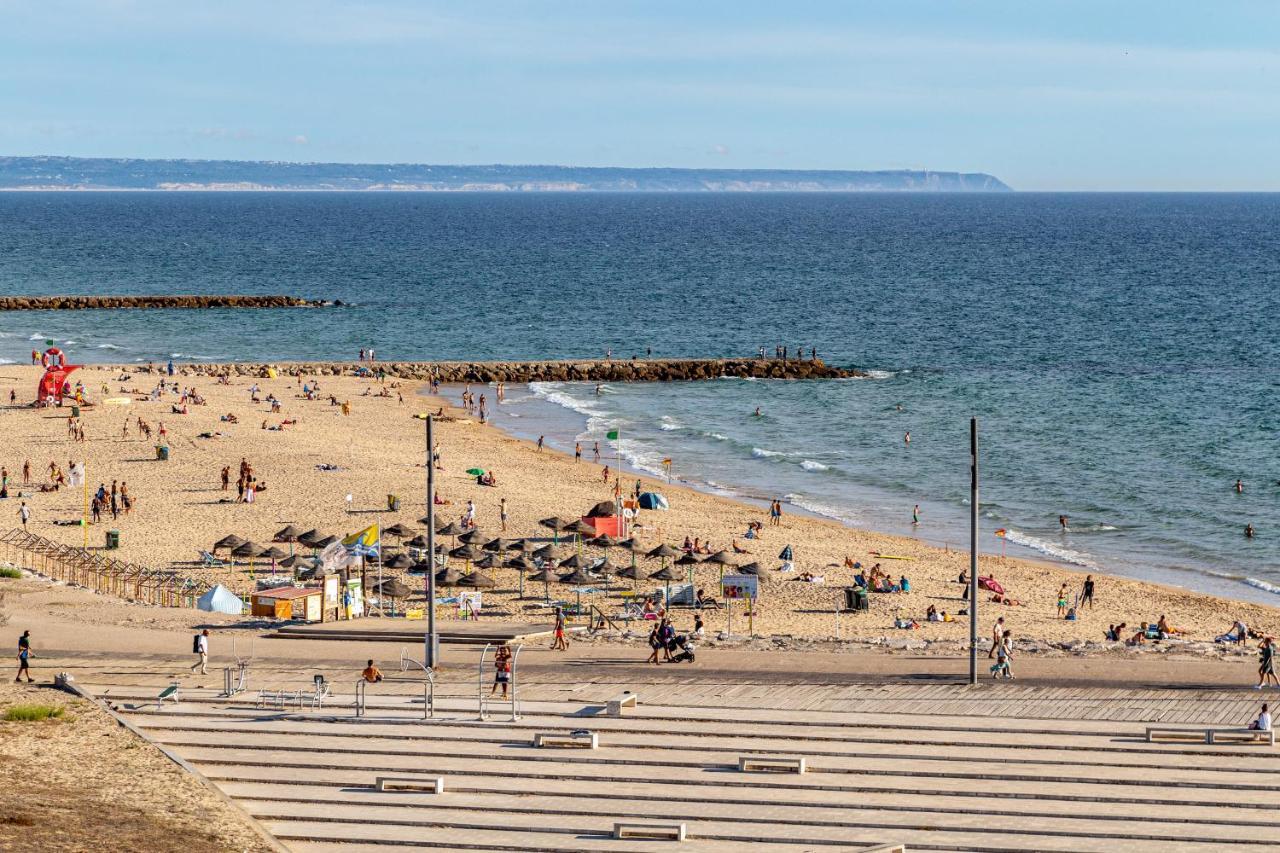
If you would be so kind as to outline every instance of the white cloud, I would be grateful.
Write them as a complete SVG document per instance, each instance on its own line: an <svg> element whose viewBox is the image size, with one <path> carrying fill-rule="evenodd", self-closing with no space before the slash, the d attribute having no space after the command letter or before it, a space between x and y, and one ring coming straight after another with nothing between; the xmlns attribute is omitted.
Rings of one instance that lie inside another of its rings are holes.
<svg viewBox="0 0 1280 853"><path fill-rule="evenodd" d="M728 146L721 144L715 144L710 149L709 153L721 156L727 156L730 152Z"/></svg>
<svg viewBox="0 0 1280 853"><path fill-rule="evenodd" d="M310 143L307 136L299 134L292 137L291 142L297 145L306 145Z"/></svg>

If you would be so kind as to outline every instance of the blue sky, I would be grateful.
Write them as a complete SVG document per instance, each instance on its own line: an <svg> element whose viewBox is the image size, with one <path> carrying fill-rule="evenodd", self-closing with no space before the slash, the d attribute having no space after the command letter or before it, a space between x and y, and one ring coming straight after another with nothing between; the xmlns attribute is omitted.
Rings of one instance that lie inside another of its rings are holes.
<svg viewBox="0 0 1280 853"><path fill-rule="evenodd" d="M0 0L0 153L332 161L813 168L925 168L991 172L1019 189L1280 190L1280 5L1273 2L959 2L530 2L455 3L315 0L84 0Z"/></svg>

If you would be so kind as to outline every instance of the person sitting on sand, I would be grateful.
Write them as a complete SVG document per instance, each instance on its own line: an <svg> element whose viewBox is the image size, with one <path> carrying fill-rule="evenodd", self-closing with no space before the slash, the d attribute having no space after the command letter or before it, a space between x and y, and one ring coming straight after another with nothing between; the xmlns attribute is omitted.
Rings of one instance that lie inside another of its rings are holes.
<svg viewBox="0 0 1280 853"><path fill-rule="evenodd" d="M687 535L681 547L681 549L684 553L689 554L693 552L693 542Z"/></svg>
<svg viewBox="0 0 1280 853"><path fill-rule="evenodd" d="M1171 636L1185 634L1184 630L1176 628L1170 625L1163 613L1158 620L1157 626L1160 633L1166 636Z"/></svg>
<svg viewBox="0 0 1280 853"><path fill-rule="evenodd" d="M736 540L732 540L731 545L733 553L738 554L750 554L751 552L744 548L739 546Z"/></svg>
<svg viewBox="0 0 1280 853"><path fill-rule="evenodd" d="M955 621L954 617L950 615L945 610L941 612L941 616L940 621L946 623L954 622Z"/></svg>
<svg viewBox="0 0 1280 853"><path fill-rule="evenodd" d="M1147 623L1143 622L1141 626L1140 630L1134 633L1130 638L1125 641L1126 645L1135 646L1146 644L1147 638Z"/></svg>
<svg viewBox="0 0 1280 853"><path fill-rule="evenodd" d="M492 471L489 471L478 478L477 483L482 486L496 487L496 479Z"/></svg>
<svg viewBox="0 0 1280 853"><path fill-rule="evenodd" d="M367 661L367 665L362 674L363 679L368 683L376 683L383 681L383 675L379 669L374 665L374 661L371 659Z"/></svg>
<svg viewBox="0 0 1280 853"><path fill-rule="evenodd" d="M238 419L236 415L232 413L228 413L220 417L221 421L229 423L238 423Z"/></svg>
<svg viewBox="0 0 1280 853"><path fill-rule="evenodd" d="M935 605L930 604L927 609L926 616L927 621L932 622L939 622L941 619Z"/></svg>

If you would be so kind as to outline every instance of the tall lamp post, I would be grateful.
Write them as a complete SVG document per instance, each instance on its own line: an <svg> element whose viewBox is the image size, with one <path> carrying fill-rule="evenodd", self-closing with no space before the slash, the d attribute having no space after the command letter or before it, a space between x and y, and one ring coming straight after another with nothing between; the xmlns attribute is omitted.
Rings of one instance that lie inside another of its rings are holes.
<svg viewBox="0 0 1280 853"><path fill-rule="evenodd" d="M969 680L971 685L977 685L977 657L978 621L977 603L978 581L978 499L979 467L977 425L977 417L972 417L970 425L971 463L970 530L971 535L969 592L970 636Z"/></svg>
<svg viewBox="0 0 1280 853"><path fill-rule="evenodd" d="M424 663L428 669L434 669L438 661L438 637L436 629L434 604L435 590L434 569L435 547L433 431L433 416L429 414L420 414L415 416L425 421L426 503L427 507L426 520L427 532L428 570L426 574L426 610L428 625Z"/></svg>

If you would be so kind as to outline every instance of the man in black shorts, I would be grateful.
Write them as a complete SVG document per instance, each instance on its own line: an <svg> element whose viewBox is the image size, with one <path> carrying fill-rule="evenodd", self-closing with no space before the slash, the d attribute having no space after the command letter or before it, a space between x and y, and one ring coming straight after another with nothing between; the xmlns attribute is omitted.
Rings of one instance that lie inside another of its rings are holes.
<svg viewBox="0 0 1280 853"><path fill-rule="evenodd" d="M1091 575L1088 575L1084 583L1080 603L1080 607L1082 610L1086 602L1091 611L1093 608L1093 601L1095 585Z"/></svg>

